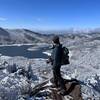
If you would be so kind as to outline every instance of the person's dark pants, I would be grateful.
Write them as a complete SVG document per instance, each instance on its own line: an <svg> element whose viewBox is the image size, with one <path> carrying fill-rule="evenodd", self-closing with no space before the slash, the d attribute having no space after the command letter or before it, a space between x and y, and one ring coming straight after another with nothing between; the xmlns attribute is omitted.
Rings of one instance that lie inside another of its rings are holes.
<svg viewBox="0 0 100 100"><path fill-rule="evenodd" d="M58 88L60 84L61 89L66 89L65 85L64 80L61 76L60 70L61 66L55 66L57 67L53 67L53 73L54 83Z"/></svg>

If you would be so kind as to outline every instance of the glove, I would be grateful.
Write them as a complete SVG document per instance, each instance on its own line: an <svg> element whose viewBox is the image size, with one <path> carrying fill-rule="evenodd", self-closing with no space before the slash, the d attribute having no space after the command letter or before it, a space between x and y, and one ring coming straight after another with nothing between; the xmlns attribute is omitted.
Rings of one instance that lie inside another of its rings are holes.
<svg viewBox="0 0 100 100"><path fill-rule="evenodd" d="M46 59L46 63L49 64L50 63L49 58L47 61Z"/></svg>

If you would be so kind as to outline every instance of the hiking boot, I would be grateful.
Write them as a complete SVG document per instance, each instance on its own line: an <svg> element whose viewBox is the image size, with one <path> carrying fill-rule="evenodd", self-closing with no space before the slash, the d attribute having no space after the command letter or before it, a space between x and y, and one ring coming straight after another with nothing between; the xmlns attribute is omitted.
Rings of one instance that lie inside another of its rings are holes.
<svg viewBox="0 0 100 100"><path fill-rule="evenodd" d="M60 91L62 90L61 87L58 87L57 90Z"/></svg>
<svg viewBox="0 0 100 100"><path fill-rule="evenodd" d="M57 85L54 84L50 86L53 88L57 88Z"/></svg>
<svg viewBox="0 0 100 100"><path fill-rule="evenodd" d="M65 95L67 95L67 91L63 89L63 90L60 91L60 94L64 96Z"/></svg>

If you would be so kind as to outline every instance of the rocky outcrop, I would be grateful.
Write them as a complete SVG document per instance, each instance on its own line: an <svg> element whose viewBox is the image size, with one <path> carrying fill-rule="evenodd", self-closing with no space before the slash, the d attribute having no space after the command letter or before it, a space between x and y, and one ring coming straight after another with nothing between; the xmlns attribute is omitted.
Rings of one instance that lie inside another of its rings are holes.
<svg viewBox="0 0 100 100"><path fill-rule="evenodd" d="M55 86L55 88L52 88L52 84L50 80L48 80L34 87L31 93L31 96L35 97L33 98L38 98L36 97L41 98L45 98L42 100L84 100L82 98L81 91L81 87L78 81L76 80L65 80L66 89L66 93L63 97Z"/></svg>

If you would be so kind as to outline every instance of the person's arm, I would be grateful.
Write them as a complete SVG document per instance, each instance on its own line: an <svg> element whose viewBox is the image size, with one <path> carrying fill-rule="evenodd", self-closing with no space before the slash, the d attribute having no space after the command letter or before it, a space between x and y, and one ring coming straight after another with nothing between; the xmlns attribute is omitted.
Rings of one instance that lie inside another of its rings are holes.
<svg viewBox="0 0 100 100"><path fill-rule="evenodd" d="M49 55L48 58L46 62L48 63L46 64L51 63L51 65L53 65L53 61L54 57L52 56L54 56L53 49L50 57Z"/></svg>
<svg viewBox="0 0 100 100"><path fill-rule="evenodd" d="M48 63L52 63L52 59L51 56L49 56L46 62Z"/></svg>

